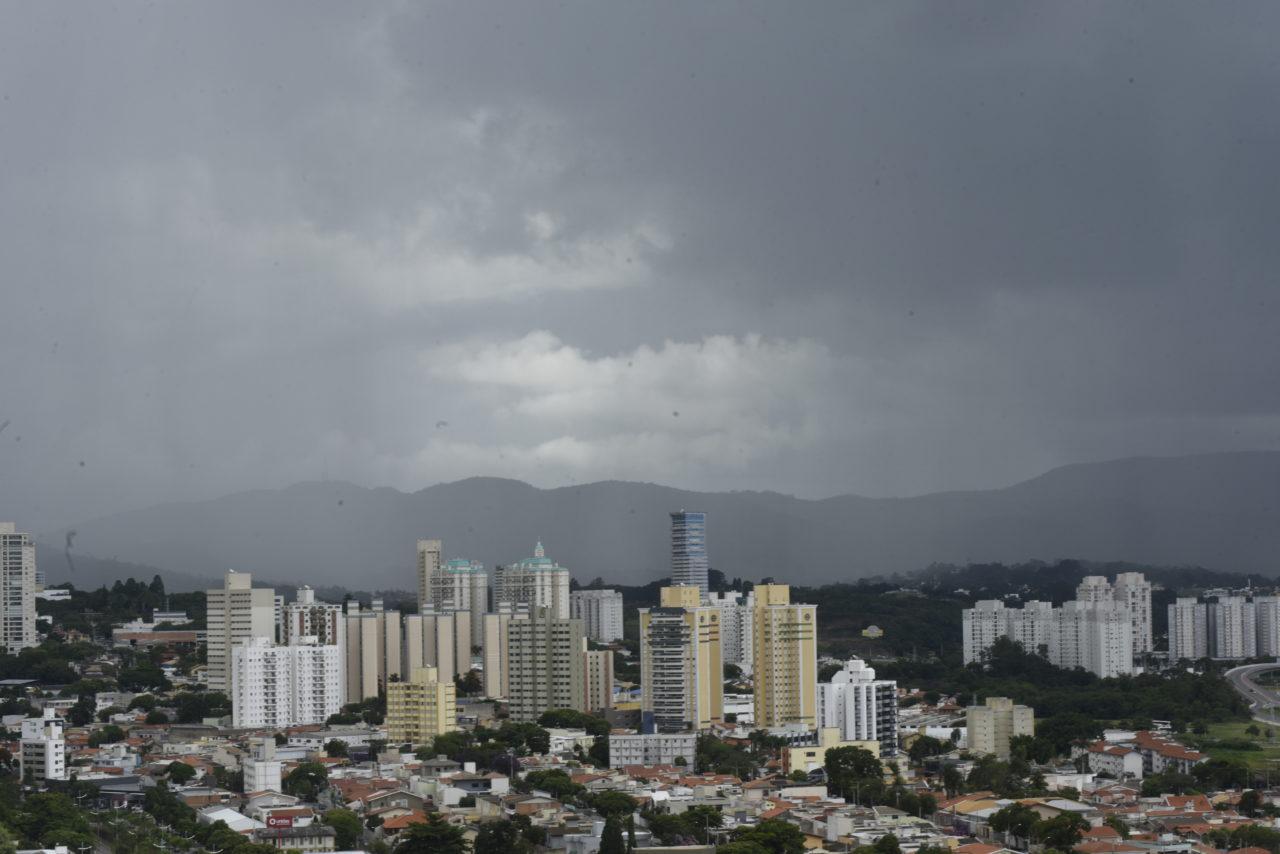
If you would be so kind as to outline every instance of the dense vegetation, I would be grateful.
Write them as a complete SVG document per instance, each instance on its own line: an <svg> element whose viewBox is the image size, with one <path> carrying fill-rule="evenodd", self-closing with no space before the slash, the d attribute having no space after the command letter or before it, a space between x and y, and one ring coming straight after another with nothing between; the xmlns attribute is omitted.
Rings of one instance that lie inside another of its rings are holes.
<svg viewBox="0 0 1280 854"><path fill-rule="evenodd" d="M1246 704L1215 671L1197 675L1179 671L1168 675L1148 675L1103 679L1082 670L1066 670L1055 667L1042 657L1027 652L1017 643L1003 639L993 647L985 666L977 664L959 668L939 661L918 662L900 661L878 667L880 674L907 685L958 697L967 702L975 697L1005 696L1037 709L1040 714L1076 713L1097 720L1126 720L1141 723L1154 719L1171 720L1179 730L1195 722L1243 719L1249 715Z"/></svg>

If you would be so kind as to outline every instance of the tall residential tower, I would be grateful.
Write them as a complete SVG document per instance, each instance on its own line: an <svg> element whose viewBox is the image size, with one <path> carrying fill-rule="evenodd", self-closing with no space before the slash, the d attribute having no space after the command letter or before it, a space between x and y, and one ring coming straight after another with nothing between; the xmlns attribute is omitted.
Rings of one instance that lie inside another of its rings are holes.
<svg viewBox="0 0 1280 854"><path fill-rule="evenodd" d="M671 513L672 586L696 586L704 596L709 592L708 563L706 544L706 513L683 510Z"/></svg>

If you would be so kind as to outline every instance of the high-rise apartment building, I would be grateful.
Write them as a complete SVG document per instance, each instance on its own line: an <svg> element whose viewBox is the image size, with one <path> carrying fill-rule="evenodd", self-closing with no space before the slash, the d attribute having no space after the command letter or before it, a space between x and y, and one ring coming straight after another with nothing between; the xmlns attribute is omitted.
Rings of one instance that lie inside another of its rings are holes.
<svg viewBox="0 0 1280 854"><path fill-rule="evenodd" d="M643 731L668 733L707 729L714 722L723 720L723 661L720 638L720 608L701 605L701 591L695 586L672 586L660 589L660 607L640 609L640 655L642 694L641 711Z"/></svg>
<svg viewBox="0 0 1280 854"><path fill-rule="evenodd" d="M980 755L993 755L999 759L1007 761L1010 757L1010 741L1014 736L1034 736L1034 710L1029 707L1014 704L1010 698L988 697L984 705L966 708L966 726L969 752Z"/></svg>
<svg viewBox="0 0 1280 854"><path fill-rule="evenodd" d="M781 727L796 724L813 729L817 723L816 605L791 604L789 585L761 584L754 588L755 603L753 626L754 655L753 660L755 726L759 728Z"/></svg>
<svg viewBox="0 0 1280 854"><path fill-rule="evenodd" d="M1115 602L1126 607L1130 615L1132 646L1135 656L1151 651L1153 643L1151 609L1152 586L1142 573L1126 572L1117 574L1113 585L1103 576L1086 576L1077 588L1076 601L1092 603Z"/></svg>
<svg viewBox="0 0 1280 854"><path fill-rule="evenodd" d="M753 654L754 595L750 591L745 594L733 591L722 593L712 593L708 595L708 605L720 609L720 623L722 655L725 663L731 663L750 671Z"/></svg>
<svg viewBox="0 0 1280 854"><path fill-rule="evenodd" d="M1181 597L1168 607L1168 622L1169 656L1171 662L1182 660L1196 661L1209 656L1208 618L1208 605L1199 602L1195 597Z"/></svg>
<svg viewBox="0 0 1280 854"><path fill-rule="evenodd" d="M66 758L66 746L62 723L53 708L45 708L41 717L27 718L22 721L19 758L21 777L39 788L48 780L61 781L67 779Z"/></svg>
<svg viewBox="0 0 1280 854"><path fill-rule="evenodd" d="M3 618L0 622L0 648L13 655L20 650L38 645L36 626L35 594L37 587L37 572L35 546L29 534L17 532L15 523L0 523L0 600L3 604Z"/></svg>
<svg viewBox="0 0 1280 854"><path fill-rule="evenodd" d="M315 637L322 643L345 646L345 624L342 605L317 601L314 589L304 585L297 590L294 602L285 604L283 608L281 643L287 644L296 638Z"/></svg>
<svg viewBox="0 0 1280 854"><path fill-rule="evenodd" d="M509 665L508 694L509 714L513 721L532 722L549 709L567 708L583 711L585 707L585 690L584 663L585 637L580 620L554 617L550 608L540 607L534 609L527 619L512 619L508 624L508 657Z"/></svg>
<svg viewBox="0 0 1280 854"><path fill-rule="evenodd" d="M435 736L457 730L456 689L452 680L442 680L434 667L427 666L414 669L406 681L389 683L387 690L387 708L386 721L388 740L393 744L430 745Z"/></svg>
<svg viewBox="0 0 1280 854"><path fill-rule="evenodd" d="M683 510L671 513L672 586L696 586L704 596L709 592L707 547L706 540L706 513Z"/></svg>
<svg viewBox="0 0 1280 854"><path fill-rule="evenodd" d="M1280 597L1272 596L1254 596L1253 600L1256 622L1256 655L1268 657L1280 657Z"/></svg>
<svg viewBox="0 0 1280 854"><path fill-rule="evenodd" d="M621 592L616 590L581 590L570 593L571 618L582 620L587 638L599 643L608 644L623 638L623 597Z"/></svg>
<svg viewBox="0 0 1280 854"><path fill-rule="evenodd" d="M1254 603L1241 596L1219 596L1216 602L1210 603L1207 610L1209 636L1211 644L1210 656L1219 659L1232 659L1251 658L1257 656L1257 617Z"/></svg>
<svg viewBox="0 0 1280 854"><path fill-rule="evenodd" d="M207 615L207 682L209 690L227 692L231 690L230 673L232 648L253 638L273 640L276 636L275 595L271 588L253 588L250 573L238 573L230 569L225 575L223 587L206 591Z"/></svg>
<svg viewBox="0 0 1280 854"><path fill-rule="evenodd" d="M528 609L514 610L504 603L497 612L484 615L484 642L482 646L483 662L482 666L485 695L490 698L507 698L509 690L509 625L512 620L528 619Z"/></svg>
<svg viewBox="0 0 1280 854"><path fill-rule="evenodd" d="M1131 616L1134 655L1141 655L1153 651L1152 590L1152 583L1146 580L1142 573L1128 572L1117 574L1113 587L1113 599L1127 608Z"/></svg>
<svg viewBox="0 0 1280 854"><path fill-rule="evenodd" d="M437 613L429 609L425 613L404 616L404 672L409 673L426 666L437 668L440 680L451 681L457 676L465 674L473 668L471 611Z"/></svg>
<svg viewBox="0 0 1280 854"><path fill-rule="evenodd" d="M431 602L432 592L432 580L439 572L443 561L442 552L442 542L438 539L418 539L417 544L418 604L420 610Z"/></svg>
<svg viewBox="0 0 1280 854"><path fill-rule="evenodd" d="M233 647L231 665L231 693L233 726L238 728L283 727L324 723L330 715L337 713L343 705L343 689L340 670L341 649L335 645L319 644L315 638L302 638L290 645L278 645L263 637L254 637Z"/></svg>
<svg viewBox="0 0 1280 854"><path fill-rule="evenodd" d="M584 651L585 706L584 711L591 713L611 709L613 705L613 658L614 654L612 650Z"/></svg>
<svg viewBox="0 0 1280 854"><path fill-rule="evenodd" d="M467 647L482 645L483 616L489 609L489 577L482 564L467 559L452 559L442 563L440 559L440 540L419 540L420 597L419 611L424 613L429 610L439 613L467 612L471 615L468 624L473 632Z"/></svg>
<svg viewBox="0 0 1280 854"><path fill-rule="evenodd" d="M898 711L896 682L889 680L877 680L875 670L860 659L854 658L847 661L842 669L833 675L830 682L818 685L819 713L819 728L838 728L842 741L874 741L879 743L881 757L896 755L898 745Z"/></svg>
<svg viewBox="0 0 1280 854"><path fill-rule="evenodd" d="M347 602L345 615L345 702L353 703L377 696L392 678L403 677L401 619L401 612L385 610L381 599L373 599L369 610L361 610L360 604L354 600Z"/></svg>
<svg viewBox="0 0 1280 854"><path fill-rule="evenodd" d="M512 608L524 606L531 610L546 608L552 617L558 619L570 619L570 571L546 556L542 542L537 542L533 556L497 569L494 593L494 606L497 611L502 604Z"/></svg>
<svg viewBox="0 0 1280 854"><path fill-rule="evenodd" d="M980 601L963 612L963 654L966 665L980 660L999 638L1008 638L1019 643L1029 652L1045 656L1051 663L1064 668L1082 667L1104 678L1133 673L1138 643L1146 650L1151 648L1150 585L1140 573L1121 573L1114 587L1102 576L1086 576L1077 589L1077 600L1055 607L1045 601L1027 601L1021 609L1009 608L997 600Z"/></svg>

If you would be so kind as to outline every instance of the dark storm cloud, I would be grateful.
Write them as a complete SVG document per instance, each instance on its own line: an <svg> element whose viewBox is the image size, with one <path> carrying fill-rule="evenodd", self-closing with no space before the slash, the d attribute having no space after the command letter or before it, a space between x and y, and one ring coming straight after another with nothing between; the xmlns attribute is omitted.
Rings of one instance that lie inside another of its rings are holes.
<svg viewBox="0 0 1280 854"><path fill-rule="evenodd" d="M8 429L0 437L0 515L44 526L129 505L326 476L411 488L471 474L511 475L546 485L619 476L704 488L773 488L809 496L848 491L888 494L1002 484L1080 458L1279 446L1274 224L1280 220L1277 10L1270 4L821 4L462 4L371 7L336 4L6 5L3 11L0 248L5 280L0 339Z"/></svg>

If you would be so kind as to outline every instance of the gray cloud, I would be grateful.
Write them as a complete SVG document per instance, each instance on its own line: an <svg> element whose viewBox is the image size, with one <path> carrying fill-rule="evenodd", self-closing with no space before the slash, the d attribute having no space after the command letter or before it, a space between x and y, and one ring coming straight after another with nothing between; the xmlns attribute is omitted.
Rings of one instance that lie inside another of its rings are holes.
<svg viewBox="0 0 1280 854"><path fill-rule="evenodd" d="M327 476L410 489L472 474L514 475L545 486L620 476L704 489L767 488L813 496L849 491L889 495L1003 484L1064 462L1123 455L1280 447L1275 224L1280 218L1275 6L1268 4L806 4L403 4L7 5L0 7L0 133L2 274L0 516L44 527L124 507Z"/></svg>

